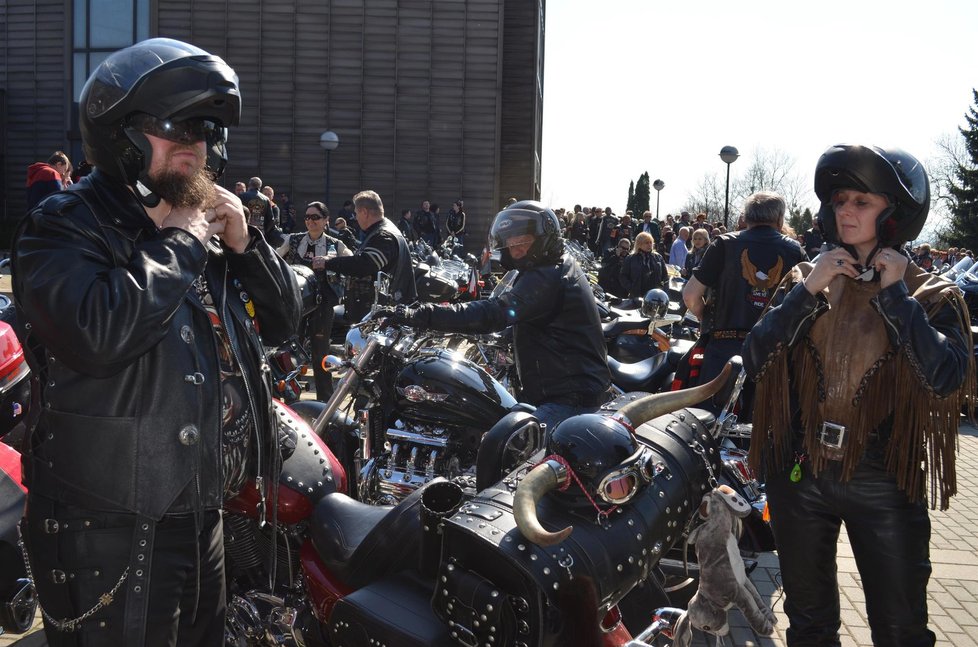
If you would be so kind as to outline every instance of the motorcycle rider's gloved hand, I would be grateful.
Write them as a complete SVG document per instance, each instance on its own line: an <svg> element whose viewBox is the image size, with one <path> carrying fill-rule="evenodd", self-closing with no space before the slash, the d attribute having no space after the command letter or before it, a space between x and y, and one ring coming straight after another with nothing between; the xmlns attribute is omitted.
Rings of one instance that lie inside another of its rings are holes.
<svg viewBox="0 0 978 647"><path fill-rule="evenodd" d="M384 317L397 324L401 324L416 328L427 328L430 322L431 310L429 304L423 304L417 307L410 307L400 304L391 309L382 309L378 315Z"/></svg>

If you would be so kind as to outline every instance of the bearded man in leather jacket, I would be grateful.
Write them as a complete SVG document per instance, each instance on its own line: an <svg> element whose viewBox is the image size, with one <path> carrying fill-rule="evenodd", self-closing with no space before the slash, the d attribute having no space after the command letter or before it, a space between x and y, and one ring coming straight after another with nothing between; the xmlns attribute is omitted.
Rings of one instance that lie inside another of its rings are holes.
<svg viewBox="0 0 978 647"><path fill-rule="evenodd" d="M509 206L497 215L490 230L490 238L493 248L500 251L503 267L520 270L509 290L500 296L463 304L443 305L425 304L415 308L400 308L387 314L393 319L412 326L451 332L489 333L512 326L516 364L522 388L521 400L537 406L535 416L552 430L561 420L577 414L594 412L607 400L610 378L604 340L597 308L589 282L574 259L564 254L559 221L550 209L536 201L520 201Z"/></svg>
<svg viewBox="0 0 978 647"><path fill-rule="evenodd" d="M296 332L300 306L295 277L255 227L249 227L239 198L213 183L226 163L226 127L238 124L241 101L236 76L222 59L175 39L150 39L110 55L93 73L81 95L81 129L86 156L97 169L69 190L49 196L21 223L13 260L14 291L39 389L39 406L31 411L29 445L25 450L25 480L29 485L28 513L22 528L50 645L222 645L226 605L221 504L253 480L261 500L258 516L275 505L271 484L276 482L280 458L262 342L282 342Z"/></svg>

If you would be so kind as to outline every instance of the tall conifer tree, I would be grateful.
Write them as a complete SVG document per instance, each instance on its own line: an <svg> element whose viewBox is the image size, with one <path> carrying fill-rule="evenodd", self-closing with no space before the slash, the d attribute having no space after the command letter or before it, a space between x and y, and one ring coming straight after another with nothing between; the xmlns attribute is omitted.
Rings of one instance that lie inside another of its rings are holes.
<svg viewBox="0 0 978 647"><path fill-rule="evenodd" d="M952 217L948 234L949 241L954 245L971 249L978 249L978 90L973 90L974 104L965 116L967 127L959 128L971 163L958 165L948 188L954 203L951 209Z"/></svg>

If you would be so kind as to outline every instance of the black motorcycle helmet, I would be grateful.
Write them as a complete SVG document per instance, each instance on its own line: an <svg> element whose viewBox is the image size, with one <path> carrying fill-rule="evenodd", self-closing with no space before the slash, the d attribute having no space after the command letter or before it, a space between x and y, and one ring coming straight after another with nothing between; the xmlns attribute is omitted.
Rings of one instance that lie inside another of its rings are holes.
<svg viewBox="0 0 978 647"><path fill-rule="evenodd" d="M87 160L108 175L136 188L140 200L149 208L160 203L148 176L153 148L137 124L151 122L163 130L187 130L204 137L207 149L207 166L216 178L222 174L227 161L226 143L228 126L238 125L241 105L237 75L222 59L192 45L171 39L155 38L138 43L114 53L99 65L85 84L80 99L80 128Z"/></svg>
<svg viewBox="0 0 978 647"><path fill-rule="evenodd" d="M662 319L668 311L670 301L666 292L660 289L656 288L648 291L644 297L641 312L643 316L656 320Z"/></svg>
<svg viewBox="0 0 978 647"><path fill-rule="evenodd" d="M839 244L835 213L831 203L833 194L838 190L849 189L885 195L890 202L890 207L882 211L877 221L876 232L879 248L898 246L917 237L925 224L930 202L929 181L926 171L916 158L899 149L840 144L829 148L820 157L815 170L814 190L822 204L818 215L824 237L828 243Z"/></svg>
<svg viewBox="0 0 978 647"><path fill-rule="evenodd" d="M559 262L564 250L559 221L552 210L539 202L530 200L516 202L498 213L490 229L490 242L493 250L500 250L500 261L505 269L525 269ZM527 254L519 259L513 259L509 252L509 238L529 234L535 235L535 239Z"/></svg>
<svg viewBox="0 0 978 647"><path fill-rule="evenodd" d="M628 469L641 453L639 445L630 431L618 421L608 416L593 414L583 414L566 419L560 423L549 436L547 443L547 455L557 454L564 459L577 476L589 495L599 504L616 504L618 500L617 491L602 491L606 488L621 486L616 478L611 484L607 476L620 474L630 481L623 486L633 490L625 493L629 499L640 484L637 473L633 473ZM590 505L588 499L573 482L564 492L558 494L577 504Z"/></svg>

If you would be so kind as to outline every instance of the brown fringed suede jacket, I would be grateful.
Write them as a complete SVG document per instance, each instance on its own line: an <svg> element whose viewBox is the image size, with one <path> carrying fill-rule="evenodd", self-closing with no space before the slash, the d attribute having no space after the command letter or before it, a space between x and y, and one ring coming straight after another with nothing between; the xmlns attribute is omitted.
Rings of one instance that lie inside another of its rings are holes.
<svg viewBox="0 0 978 647"><path fill-rule="evenodd" d="M785 470L795 462L794 452L803 448L816 475L834 459L841 460L843 480L850 479L869 442L884 442L884 465L911 500L922 500L929 476L930 504L946 510L950 497L956 493L955 458L960 413L966 401L973 407L976 377L969 315L958 288L910 263L902 281L881 290L879 281L862 282L838 275L826 290L813 297L801 283L814 266L803 262L782 282L769 307L745 340L744 361L748 376L757 383L749 464L755 469ZM848 438L842 456L834 456L817 438L823 422L846 425Z"/></svg>

